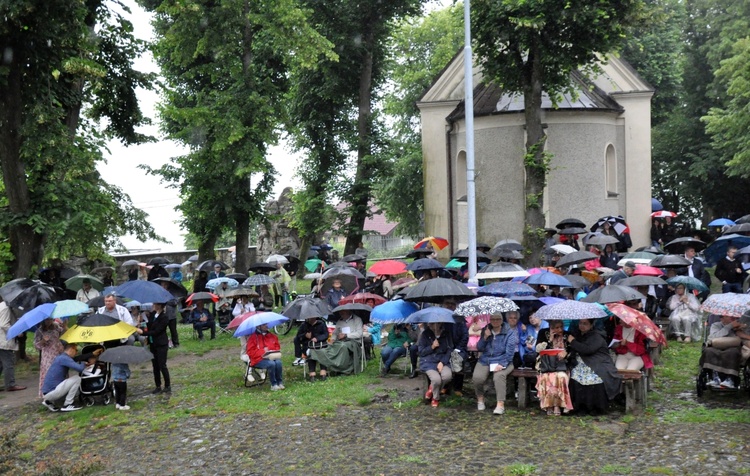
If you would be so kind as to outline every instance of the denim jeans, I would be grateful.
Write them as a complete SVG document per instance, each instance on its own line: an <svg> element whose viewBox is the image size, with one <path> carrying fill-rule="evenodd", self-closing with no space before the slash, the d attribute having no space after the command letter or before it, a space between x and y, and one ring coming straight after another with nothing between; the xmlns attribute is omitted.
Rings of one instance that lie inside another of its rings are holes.
<svg viewBox="0 0 750 476"><path fill-rule="evenodd" d="M406 356L407 350L402 346L394 348L386 345L381 350L381 357L383 361L386 372L390 371L392 364L400 357Z"/></svg>
<svg viewBox="0 0 750 476"><path fill-rule="evenodd" d="M730 292L735 293L742 293L742 283L726 283L722 285L722 293L726 293Z"/></svg>
<svg viewBox="0 0 750 476"><path fill-rule="evenodd" d="M272 387L283 383L282 380L282 360L273 360L263 359L255 365L253 367L257 369L267 369L270 380Z"/></svg>

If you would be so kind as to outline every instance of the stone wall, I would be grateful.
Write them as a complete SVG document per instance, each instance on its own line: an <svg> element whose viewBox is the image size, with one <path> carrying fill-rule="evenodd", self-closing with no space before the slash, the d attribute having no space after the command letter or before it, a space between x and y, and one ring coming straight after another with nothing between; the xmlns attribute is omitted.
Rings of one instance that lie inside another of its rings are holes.
<svg viewBox="0 0 750 476"><path fill-rule="evenodd" d="M293 203L291 197L292 189L288 187L281 192L278 200L272 200L266 203L265 208L265 212L269 218L268 226L260 225L257 247L257 256L258 260L263 260L272 254L285 254L299 251L300 241L297 231L289 226L291 212L293 207Z"/></svg>

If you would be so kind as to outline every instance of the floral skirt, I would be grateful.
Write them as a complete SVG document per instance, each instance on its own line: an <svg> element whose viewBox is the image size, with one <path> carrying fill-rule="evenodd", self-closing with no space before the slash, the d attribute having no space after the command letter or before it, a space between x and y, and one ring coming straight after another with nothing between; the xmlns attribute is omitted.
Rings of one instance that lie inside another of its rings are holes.
<svg viewBox="0 0 750 476"><path fill-rule="evenodd" d="M537 391L537 395L540 400L540 407L543 409L549 409L555 407L561 407L572 411L573 406L569 389L569 378L567 372L549 372L539 374L536 387Z"/></svg>

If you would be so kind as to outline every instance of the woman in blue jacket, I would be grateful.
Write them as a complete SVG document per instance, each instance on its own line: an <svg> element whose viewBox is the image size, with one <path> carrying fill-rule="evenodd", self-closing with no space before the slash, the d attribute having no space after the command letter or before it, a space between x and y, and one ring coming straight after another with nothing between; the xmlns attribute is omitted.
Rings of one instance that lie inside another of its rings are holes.
<svg viewBox="0 0 750 476"><path fill-rule="evenodd" d="M518 346L518 336L517 331L504 322L501 314L493 314L490 318L490 323L483 329L481 337L477 344L477 350L482 353L475 367L472 380L477 396L477 409L481 411L485 410L484 384L492 372L497 398L497 403L493 414L500 415L505 413L504 404L506 393L506 383L507 377L513 370L513 356Z"/></svg>
<svg viewBox="0 0 750 476"><path fill-rule="evenodd" d="M429 323L419 338L418 345L418 351L420 359L419 367L429 378L430 384L424 398L431 401L432 407L438 407L441 389L452 380L452 372L450 366L450 357L453 347L451 333L445 329L442 323Z"/></svg>

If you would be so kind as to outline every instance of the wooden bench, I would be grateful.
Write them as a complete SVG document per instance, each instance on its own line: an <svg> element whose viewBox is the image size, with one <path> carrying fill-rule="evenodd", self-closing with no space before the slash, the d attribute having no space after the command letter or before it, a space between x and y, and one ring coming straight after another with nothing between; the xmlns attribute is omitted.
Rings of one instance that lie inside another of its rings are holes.
<svg viewBox="0 0 750 476"><path fill-rule="evenodd" d="M530 400L529 390L531 390L527 384L527 378L532 378L536 381L538 373L534 368L515 368L509 376L518 378L518 384L517 391L518 395L517 400L518 408L523 409L527 407Z"/></svg>
<svg viewBox="0 0 750 476"><path fill-rule="evenodd" d="M639 371L618 370L618 374L622 379L622 389L626 398L626 414L631 413L640 413L645 409L647 400L647 387L646 382L647 378Z"/></svg>

